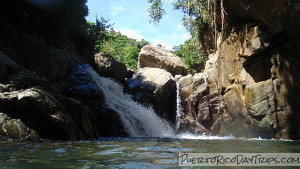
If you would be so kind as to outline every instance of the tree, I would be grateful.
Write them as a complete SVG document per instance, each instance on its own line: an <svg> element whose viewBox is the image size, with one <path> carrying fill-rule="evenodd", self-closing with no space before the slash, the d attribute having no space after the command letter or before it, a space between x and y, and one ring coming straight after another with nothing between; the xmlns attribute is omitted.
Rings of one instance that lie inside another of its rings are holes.
<svg viewBox="0 0 300 169"><path fill-rule="evenodd" d="M102 16L100 19L96 18L96 23L88 22L86 32L87 30L87 34L89 41L90 45L97 51L95 52L99 52L100 51L96 49L98 49L100 44L107 40L108 36L106 30L110 28L111 28L112 25L110 24L108 24L108 20L105 20Z"/></svg>
<svg viewBox="0 0 300 169"><path fill-rule="evenodd" d="M161 0L148 0L149 3L151 3L151 5L149 9L148 10L150 18L150 22L154 23L158 23L162 18L164 14L165 15L166 12L165 11L162 7L163 4L162 4Z"/></svg>
<svg viewBox="0 0 300 169"><path fill-rule="evenodd" d="M189 40L185 41L183 45L180 45L173 48L173 53L182 58L189 72L193 74L197 72L203 71L205 64L205 56L201 50L199 46L195 40L195 39L190 38Z"/></svg>

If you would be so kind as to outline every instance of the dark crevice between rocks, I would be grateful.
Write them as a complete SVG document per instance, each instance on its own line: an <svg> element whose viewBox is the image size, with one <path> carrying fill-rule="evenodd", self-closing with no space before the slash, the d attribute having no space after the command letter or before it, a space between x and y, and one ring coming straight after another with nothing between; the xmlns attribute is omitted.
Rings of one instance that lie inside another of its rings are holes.
<svg viewBox="0 0 300 169"><path fill-rule="evenodd" d="M248 74L253 78L255 82L259 82L264 81L271 78L271 69L272 65L270 61L270 60L274 55L274 54L278 53L278 48L285 45L285 44L289 43L289 41L287 31L286 32L285 30L278 33L272 37L270 39L270 43L271 42L269 46L259 51L257 51L252 55L248 57L245 57L246 59L244 63L243 62L243 66Z"/></svg>
<svg viewBox="0 0 300 169"><path fill-rule="evenodd" d="M282 75L284 79L284 84L287 88L287 96L286 96L288 103L290 107L290 112L288 120L289 131L289 135L291 139L296 139L294 140L300 139L300 96L299 98L300 92L300 80L299 76L300 72L300 45L299 41L300 37L299 29L295 29L294 31L290 32L289 40L289 44L281 47L280 51L280 55L284 57L281 58L281 64L280 69L282 73Z"/></svg>

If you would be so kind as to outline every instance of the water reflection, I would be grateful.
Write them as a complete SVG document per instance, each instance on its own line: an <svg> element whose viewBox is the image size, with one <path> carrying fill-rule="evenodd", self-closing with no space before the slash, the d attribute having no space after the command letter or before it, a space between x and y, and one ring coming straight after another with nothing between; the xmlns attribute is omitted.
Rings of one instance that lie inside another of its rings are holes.
<svg viewBox="0 0 300 169"><path fill-rule="evenodd" d="M5 168L86 168L102 168L104 167L115 168L178 168L178 156L179 152L204 153L277 153L300 152L300 141L262 140L223 139L215 140L198 140L176 139L144 138L104 138L99 140L75 142L57 142L35 143L6 143L0 145L0 164ZM238 167L230 167L233 168L240 168Z"/></svg>

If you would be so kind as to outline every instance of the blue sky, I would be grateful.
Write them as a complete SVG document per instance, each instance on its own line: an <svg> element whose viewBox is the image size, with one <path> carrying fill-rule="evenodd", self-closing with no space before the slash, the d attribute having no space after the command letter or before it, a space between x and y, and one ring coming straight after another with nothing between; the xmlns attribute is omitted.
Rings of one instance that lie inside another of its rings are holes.
<svg viewBox="0 0 300 169"><path fill-rule="evenodd" d="M172 0L164 0L164 8L167 14L163 18L157 25L149 22L150 18L149 18L147 10L150 5L147 0L88 0L89 15L86 19L90 21L95 22L97 15L99 19L101 16L109 20L109 24L114 24L113 27L116 31L119 31L123 34L127 36L138 40L143 39L148 41L153 44L162 44L165 48L170 49L174 46L185 43L183 42L188 39L189 35L185 29L182 24L182 20L183 13L177 10L173 10Z"/></svg>

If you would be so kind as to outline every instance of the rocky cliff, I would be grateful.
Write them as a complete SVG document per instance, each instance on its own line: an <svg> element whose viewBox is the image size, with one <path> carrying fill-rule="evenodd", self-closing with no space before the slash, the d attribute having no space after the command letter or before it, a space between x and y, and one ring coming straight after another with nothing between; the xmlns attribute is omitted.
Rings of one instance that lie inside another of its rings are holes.
<svg viewBox="0 0 300 169"><path fill-rule="evenodd" d="M297 0L259 1L230 0L224 2L225 20L227 24L231 24L232 28L227 34L223 32L219 34L216 52L209 55L204 73L200 77L200 81L195 77L186 77L181 79L182 93L185 105L185 108L188 113L182 121L181 131L191 130L197 133L207 133L221 135L227 135L231 134L238 137L251 137L296 139L300 139L300 127L299 123L300 117L300 101L298 97L300 93L300 45L299 41L300 35L300 4Z"/></svg>
<svg viewBox="0 0 300 169"><path fill-rule="evenodd" d="M54 6L48 6L44 8L39 8L25 1L5 0L0 3L0 83L0 140L32 140L36 141L41 139L66 140L91 139L97 138L101 136L125 136L126 134L117 113L110 109L104 106L102 92L92 80L85 70L86 63L95 63L92 49L87 48L87 43L78 41L80 33L70 27L70 22L74 23L84 20L84 17L79 17L77 21L70 21L70 16L66 14L77 14L85 10L76 9L74 13L74 6L68 6L68 13L62 9L71 1L62 1ZM96 69L107 71L106 65L94 64ZM78 0L77 7L84 7L84 1L80 2ZM115 64L114 60L110 59L106 64ZM127 70L125 66L121 65L125 74L126 76Z"/></svg>

